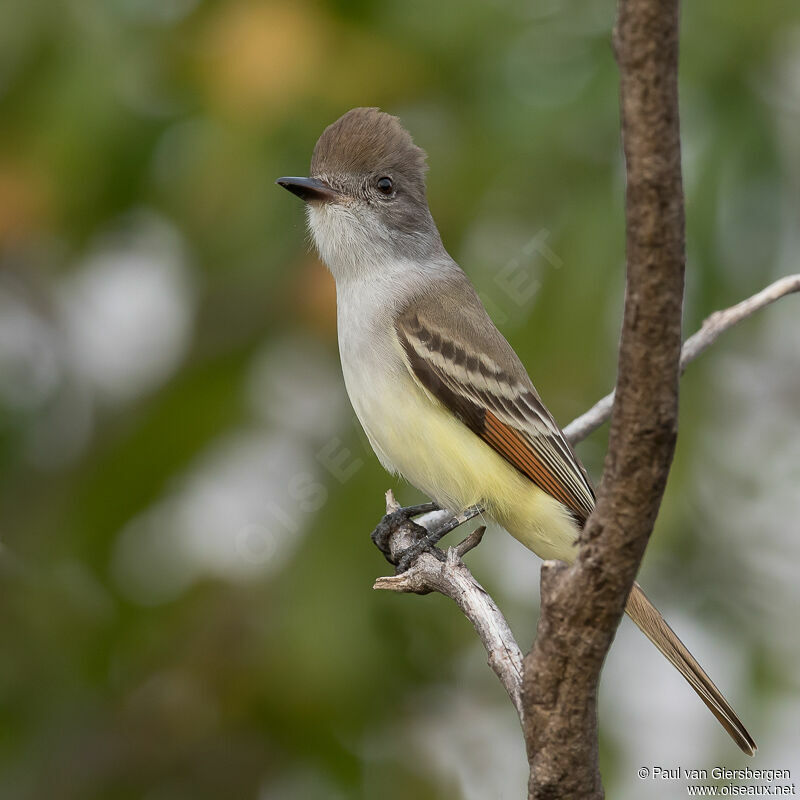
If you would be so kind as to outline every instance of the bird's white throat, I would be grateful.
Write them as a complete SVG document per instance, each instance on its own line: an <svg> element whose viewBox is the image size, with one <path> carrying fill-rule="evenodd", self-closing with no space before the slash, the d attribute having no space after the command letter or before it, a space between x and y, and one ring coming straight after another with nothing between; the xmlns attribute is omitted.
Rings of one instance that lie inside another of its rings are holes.
<svg viewBox="0 0 800 800"><path fill-rule="evenodd" d="M340 203L307 204L308 226L319 254L337 281L358 278L369 272L381 269L382 265L397 259L396 246L388 229L378 216L367 207L357 203Z"/></svg>

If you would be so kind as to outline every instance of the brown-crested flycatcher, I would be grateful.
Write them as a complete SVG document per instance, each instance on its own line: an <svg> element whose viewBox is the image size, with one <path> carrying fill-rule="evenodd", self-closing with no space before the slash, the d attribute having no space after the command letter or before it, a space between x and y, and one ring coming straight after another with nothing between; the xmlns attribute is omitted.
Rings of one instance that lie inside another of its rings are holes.
<svg viewBox="0 0 800 800"><path fill-rule="evenodd" d="M309 178L281 177L276 183L304 199L314 244L336 280L339 348L344 379L351 403L379 460L388 471L401 475L444 508L457 512L480 504L502 526L542 559L575 560L577 536L595 505L594 491L587 473L539 396L517 355L490 319L467 276L446 252L428 207L425 183L425 155L397 119L374 108L355 108L324 130L313 152ZM685 678L743 751L752 756L757 746L725 698L635 583L625 611Z"/></svg>

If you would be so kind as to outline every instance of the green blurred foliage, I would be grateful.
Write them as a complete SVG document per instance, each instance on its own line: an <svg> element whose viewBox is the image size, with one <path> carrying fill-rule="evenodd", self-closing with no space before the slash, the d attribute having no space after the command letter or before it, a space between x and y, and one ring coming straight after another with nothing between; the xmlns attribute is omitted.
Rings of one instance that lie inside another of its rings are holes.
<svg viewBox="0 0 800 800"><path fill-rule="evenodd" d="M437 741L418 736L427 714L447 718L449 687L460 687L499 716L513 740L516 724L463 619L443 597L403 598L371 592L371 581L387 569L366 536L381 514L382 491L398 483L381 472L344 402L336 359L334 293L330 278L309 252L300 205L272 183L281 174L304 174L318 132L353 105L375 105L400 115L430 156L429 199L447 247L473 278L558 419L566 423L611 387L624 286L624 176L619 143L616 70L610 40L612 2L292 2L288 0L5 0L0 10L0 387L0 798L420 798L474 798L453 770L436 766ZM787 3L712 1L684 5L681 74L689 248L686 330L694 330L705 315L758 289L777 272L797 269L797 246L786 237L798 224L800 13ZM680 446L651 555L662 596L691 594L693 611L723 630L737 630L738 619L719 590L703 590L704 581L735 587L736 579L710 564L695 485L704 432L724 398L709 388L711 354L685 378ZM475 569L508 612L525 647L535 627L537 561L531 556L512 592L489 554L475 553ZM765 727L755 708L798 689L796 676L742 631L747 710ZM141 321L123 302L139 290L117 262L134 254L158 286L171 287L172 305L159 312L159 292L141 295ZM260 507L259 470L276 452L290 458L285 471L264 465L264 476L300 511L287 522L284 505ZM505 266L521 262L536 290L524 303L498 280ZM624 744L605 733L602 753L611 791L624 768ZM342 481L320 456L330 442L357 469ZM602 471L603 430L580 448L592 474ZM238 505L238 475L254 477L253 520ZM745 349L760 320L719 346L723 353ZM297 372L285 392L274 363L290 364ZM524 764L521 779L493 796L523 796ZM497 740L474 745L491 761ZM194 540L193 513L210 538ZM264 392L278 393L266 411L258 403ZM110 296L124 307L98 310ZM152 321L155 340L140 339ZM402 501L418 496L401 485Z"/></svg>

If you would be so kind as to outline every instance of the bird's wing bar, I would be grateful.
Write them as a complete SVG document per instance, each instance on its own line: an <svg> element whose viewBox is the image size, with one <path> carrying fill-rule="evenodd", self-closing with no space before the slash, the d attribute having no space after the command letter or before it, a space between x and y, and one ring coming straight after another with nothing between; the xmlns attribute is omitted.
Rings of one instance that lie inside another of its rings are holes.
<svg viewBox="0 0 800 800"><path fill-rule="evenodd" d="M488 341L488 351L470 352L442 327L441 322L431 322L412 309L398 316L395 326L412 374L420 384L485 442L539 487L570 509L580 524L584 523L594 506L594 492L588 478L558 426L542 403L521 364L512 375L492 358L491 348L498 346L495 338ZM503 356L507 362L510 354L504 351Z"/></svg>

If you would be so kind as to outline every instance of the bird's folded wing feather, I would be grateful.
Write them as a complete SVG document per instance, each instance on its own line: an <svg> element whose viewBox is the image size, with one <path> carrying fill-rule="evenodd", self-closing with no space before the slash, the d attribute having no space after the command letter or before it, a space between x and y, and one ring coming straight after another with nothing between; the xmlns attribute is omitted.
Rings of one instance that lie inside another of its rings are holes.
<svg viewBox="0 0 800 800"><path fill-rule="evenodd" d="M457 304L458 295L451 291L414 299L395 319L395 328L411 373L422 386L479 437L540 488L565 505L582 526L594 507L594 493L587 475L560 429L544 406L517 356L490 320L474 292L461 286L462 304Z"/></svg>

